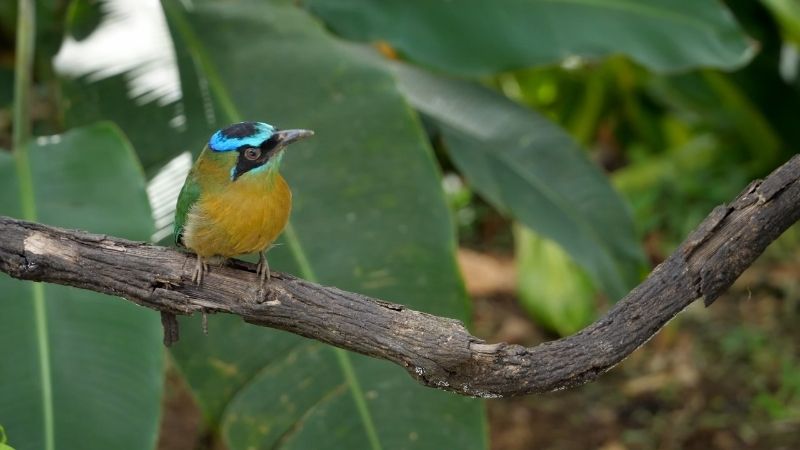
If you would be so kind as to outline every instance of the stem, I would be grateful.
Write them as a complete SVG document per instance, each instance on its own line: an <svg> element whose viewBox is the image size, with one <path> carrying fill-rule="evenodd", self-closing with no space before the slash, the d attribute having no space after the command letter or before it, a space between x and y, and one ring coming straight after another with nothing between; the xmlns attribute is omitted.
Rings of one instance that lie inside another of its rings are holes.
<svg viewBox="0 0 800 450"><path fill-rule="evenodd" d="M41 386L43 421L45 450L55 450L54 416L53 401L53 391L50 359L49 336L47 322L47 311L45 301L44 285L40 283L33 283L31 286L36 329L38 357L39 361Z"/></svg>
<svg viewBox="0 0 800 450"><path fill-rule="evenodd" d="M29 156L29 145L31 130L30 112L32 76L35 48L35 4L33 0L19 0L18 9L13 116L12 146L15 156L22 216L27 220L35 221L37 217L35 204L34 187ZM52 386L44 286L38 283L31 285L33 306L36 326L35 332L37 336L39 365L42 394L42 404L44 448L48 450L55 450L54 425L54 416L52 396Z"/></svg>
<svg viewBox="0 0 800 450"><path fill-rule="evenodd" d="M30 137L30 99L34 50L35 28L35 6L33 0L19 0L18 7L18 21L16 49L15 74L12 145L15 155L19 184L22 214L23 218L32 221L36 220L33 185L28 154L28 145Z"/></svg>

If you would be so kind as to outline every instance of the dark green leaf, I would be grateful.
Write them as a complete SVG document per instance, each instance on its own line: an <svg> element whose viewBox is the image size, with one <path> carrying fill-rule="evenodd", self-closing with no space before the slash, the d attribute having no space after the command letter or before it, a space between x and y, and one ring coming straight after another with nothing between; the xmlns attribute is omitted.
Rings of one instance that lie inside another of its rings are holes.
<svg viewBox="0 0 800 450"><path fill-rule="evenodd" d="M155 447L162 389L163 352L160 342L161 332L157 314L121 300L79 289L13 280L2 273L0 280L0 306L2 313L0 332L0 417L17 450L68 449L148 449ZM46 138L29 148L38 219L48 224L143 240L153 232L142 173L131 147L116 127L105 123ZM0 215L20 216L20 207L14 161L10 154L0 152Z"/></svg>
<svg viewBox="0 0 800 450"><path fill-rule="evenodd" d="M462 284L454 263L455 243L435 164L420 127L387 74L326 35L317 22L288 2L277 4L199 1L187 12L177 0L164 2L178 52L189 134L208 137L214 129L238 120L264 120L282 128L314 128L316 136L287 150L282 169L294 192L294 207L290 225L280 245L269 253L270 266L338 287L399 302L433 313L464 319L468 316ZM337 350L284 333L256 328L234 319L212 317L209 337L202 336L198 322L183 327L184 337L173 351L211 424L220 426L228 448L481 448L485 446L482 402L420 387L402 369L388 363ZM212 104L205 103L199 80L207 84Z"/></svg>
<svg viewBox="0 0 800 450"><path fill-rule="evenodd" d="M676 71L698 66L729 68L739 67L751 58L754 48L723 4L714 0L524 0L468 0L454 1L406 0L307 0L310 9L343 36L362 41L387 41L402 54L419 63L439 69L467 75L483 75L529 66L557 63L570 56L596 58L618 53L626 54L650 68L660 71Z"/></svg>

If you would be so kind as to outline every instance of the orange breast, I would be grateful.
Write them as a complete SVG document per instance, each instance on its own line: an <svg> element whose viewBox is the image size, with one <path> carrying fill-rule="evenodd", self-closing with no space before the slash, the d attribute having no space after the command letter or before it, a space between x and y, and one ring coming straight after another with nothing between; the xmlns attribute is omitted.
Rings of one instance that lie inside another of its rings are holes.
<svg viewBox="0 0 800 450"><path fill-rule="evenodd" d="M278 236L287 224L291 208L291 191L283 178L276 172L273 179L268 181L260 177L249 180L243 178L231 183L222 190L204 193L188 213L184 237L185 246L203 257L220 256L227 257L256 252L266 249Z"/></svg>

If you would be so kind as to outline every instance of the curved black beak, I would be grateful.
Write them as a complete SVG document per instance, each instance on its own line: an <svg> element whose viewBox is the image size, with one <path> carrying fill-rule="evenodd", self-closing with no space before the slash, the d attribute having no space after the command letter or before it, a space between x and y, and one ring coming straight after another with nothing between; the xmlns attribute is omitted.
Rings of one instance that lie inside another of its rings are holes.
<svg viewBox="0 0 800 450"><path fill-rule="evenodd" d="M282 148L286 147L290 143L315 135L312 130L299 129L291 129L287 130L280 130L273 133L273 138L277 139L278 145L275 147Z"/></svg>

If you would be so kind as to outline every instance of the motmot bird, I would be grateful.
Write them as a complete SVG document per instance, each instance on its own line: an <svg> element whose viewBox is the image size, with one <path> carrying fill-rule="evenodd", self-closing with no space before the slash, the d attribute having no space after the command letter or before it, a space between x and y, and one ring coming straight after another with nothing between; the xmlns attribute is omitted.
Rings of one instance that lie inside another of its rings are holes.
<svg viewBox="0 0 800 450"><path fill-rule="evenodd" d="M259 258L257 273L262 284L271 277L265 252L287 225L291 209L292 196L289 186L279 172L284 149L291 143L313 135L313 131L301 129L279 130L264 122L242 122L233 124L214 133L192 167L178 197L174 227L175 242L197 254L197 260L192 280L199 285L208 269L209 258L228 258L239 255L258 252Z"/></svg>

